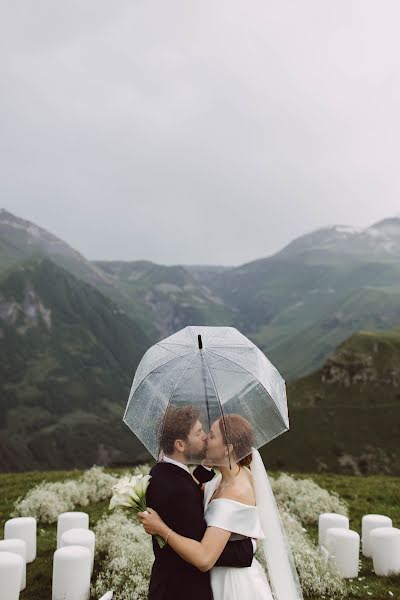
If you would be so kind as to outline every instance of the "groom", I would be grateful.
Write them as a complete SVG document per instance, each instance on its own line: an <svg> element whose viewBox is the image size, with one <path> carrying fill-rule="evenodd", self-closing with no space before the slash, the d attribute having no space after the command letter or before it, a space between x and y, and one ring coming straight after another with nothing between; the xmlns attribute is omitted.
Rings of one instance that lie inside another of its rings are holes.
<svg viewBox="0 0 400 600"><path fill-rule="evenodd" d="M161 518L176 532L201 542L207 527L203 514L203 496L199 485L192 476L187 465L190 460L200 460L205 458L207 438L199 419L200 413L194 406L175 407L170 405L165 417L160 445L164 455L163 460L155 465L150 472L151 478L146 496L146 505L157 511ZM162 550L153 536L153 548L155 559L152 570L149 589L149 600L212 600L209 572L202 572L182 559L168 544ZM228 542L215 566L248 567L252 564L254 548L250 538L244 540ZM195 472L200 484L213 476L214 472L209 473L205 468L198 467Z"/></svg>

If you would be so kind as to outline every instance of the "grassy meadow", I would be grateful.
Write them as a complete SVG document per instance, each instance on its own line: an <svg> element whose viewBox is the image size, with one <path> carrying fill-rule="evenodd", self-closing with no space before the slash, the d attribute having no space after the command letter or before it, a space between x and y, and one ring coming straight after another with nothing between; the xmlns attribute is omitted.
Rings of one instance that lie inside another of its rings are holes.
<svg viewBox="0 0 400 600"><path fill-rule="evenodd" d="M363 514L370 513L386 514L392 518L394 526L400 527L400 478L389 476L369 476L359 477L350 475L298 473L288 473L297 478L311 478L315 483L331 492L337 492L341 498L349 504L350 527L361 534L361 518ZM51 586L53 554L56 547L56 525L38 525L37 546L37 557L35 561L27 565L27 587L20 595L20 600L51 600ZM4 523L8 519L14 503L17 498L24 495L34 486L44 480L48 482L78 478L83 474L81 469L71 471L37 471L22 473L0 473L0 522L3 536ZM391 598L400 599L400 576L385 578L375 576L372 569L372 560L362 557L359 576L362 580L347 581L350 599L364 599L381 600ZM102 514L108 510L108 500L81 508L90 515L90 528L94 526ZM317 526L307 526L307 534L317 541ZM119 474L127 469L105 468L105 472ZM92 579L93 581L97 575L96 563ZM278 472L268 471L274 477ZM315 597L307 600L324 600Z"/></svg>

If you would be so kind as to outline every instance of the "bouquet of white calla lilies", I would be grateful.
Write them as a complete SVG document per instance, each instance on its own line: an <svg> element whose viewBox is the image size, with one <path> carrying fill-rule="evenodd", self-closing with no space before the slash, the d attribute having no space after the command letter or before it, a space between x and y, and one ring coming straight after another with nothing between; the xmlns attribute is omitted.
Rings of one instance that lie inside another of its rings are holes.
<svg viewBox="0 0 400 600"><path fill-rule="evenodd" d="M136 517L138 512L145 512L147 508L146 503L146 492L151 476L139 474L141 475L129 477L125 476L120 479L116 484L112 486L113 495L109 504L109 509L120 507L131 508ZM159 536L155 536L161 549L164 547L165 543L164 539Z"/></svg>

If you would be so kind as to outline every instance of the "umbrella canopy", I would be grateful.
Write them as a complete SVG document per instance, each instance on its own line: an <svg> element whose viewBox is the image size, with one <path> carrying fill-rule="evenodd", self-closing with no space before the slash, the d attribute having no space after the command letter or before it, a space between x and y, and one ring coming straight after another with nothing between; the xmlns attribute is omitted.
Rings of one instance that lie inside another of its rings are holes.
<svg viewBox="0 0 400 600"><path fill-rule="evenodd" d="M252 444L258 449L288 429L289 423L285 382L277 370L257 346L233 327L188 326L154 345L147 350L136 370L123 420L149 451L156 460L160 459L160 445L164 433L166 414L173 408L192 406L198 410L204 430L208 432L214 422L218 420L224 425L226 415L238 414L245 418L251 426L253 435ZM249 451L249 447L235 453L235 460L240 461ZM202 462L199 457L193 456L192 463ZM229 444L229 427L224 431Z"/></svg>

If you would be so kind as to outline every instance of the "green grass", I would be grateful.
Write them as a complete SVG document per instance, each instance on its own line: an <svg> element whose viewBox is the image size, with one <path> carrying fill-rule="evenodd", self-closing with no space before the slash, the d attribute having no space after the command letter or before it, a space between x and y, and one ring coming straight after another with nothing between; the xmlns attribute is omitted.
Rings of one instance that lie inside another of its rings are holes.
<svg viewBox="0 0 400 600"><path fill-rule="evenodd" d="M38 524L37 535L37 558L27 565L27 584L25 590L20 595L20 600L51 600L51 588L53 561L53 555L56 548L56 525L44 525ZM44 480L48 482L59 481L66 479L77 479L83 474L85 470L74 470L72 471L36 471L21 473L0 473L0 520L3 538L5 521L8 519L14 503L17 498L24 495L33 487ZM108 501L104 501L96 504L78 508L89 514L90 529L92 529L103 513L107 511ZM107 472L120 473L127 469L122 468L103 469ZM97 570L95 565L92 581L97 577Z"/></svg>
<svg viewBox="0 0 400 600"><path fill-rule="evenodd" d="M383 514L392 517L393 527L400 527L400 477L374 475L361 477L348 475L340 475L328 473L324 474L292 474L299 478L312 478L315 483L331 492L337 492L342 499L346 501L349 507L350 529L357 531L361 535L361 520L363 515L371 513ZM358 576L364 578L361 582L355 579L352 583L348 580L348 587L354 589L348 598L366 600L370 598L374 600L383 600L391 597L388 592L392 591L394 595L392 598L400 598L400 576L383 578L376 576L373 572L372 559L365 558L360 552L361 568ZM318 526L306 526L308 534L316 541L318 540ZM373 592L371 596L367 594L367 591Z"/></svg>
<svg viewBox="0 0 400 600"><path fill-rule="evenodd" d="M386 514L392 518L394 526L400 526L400 478L388 476L370 476L360 477L327 473L321 474L301 473L289 473L298 478L311 478L319 485L329 491L335 491L348 503L350 514L350 527L361 534L361 517L368 513ZM38 524L37 557L34 562L27 565L27 586L20 596L20 600L51 600L51 585L53 556L56 546L56 525L44 526ZM82 469L72 471L37 471L22 473L0 473L0 520L2 531L17 498L25 494L34 486L43 480L48 481L59 481L69 478L77 478L83 474ZM365 579L346 582L351 591L349 599L365 599L380 600L391 598L400 598L400 576L386 578L376 577L372 571L372 560L363 557L359 576ZM89 514L91 529L95 525L103 513L107 511L108 500L100 503L81 508ZM317 540L317 526L307 526L307 531L313 540ZM122 473L127 468L106 468L104 472ZM94 566L93 582L97 575L96 565ZM273 477L279 473L268 470ZM389 595L389 590L393 592L394 596ZM323 600L318 597L311 600ZM367 595L368 590L373 595Z"/></svg>

